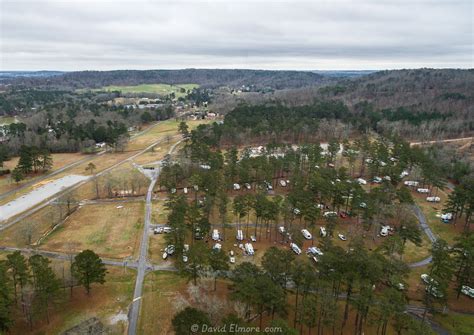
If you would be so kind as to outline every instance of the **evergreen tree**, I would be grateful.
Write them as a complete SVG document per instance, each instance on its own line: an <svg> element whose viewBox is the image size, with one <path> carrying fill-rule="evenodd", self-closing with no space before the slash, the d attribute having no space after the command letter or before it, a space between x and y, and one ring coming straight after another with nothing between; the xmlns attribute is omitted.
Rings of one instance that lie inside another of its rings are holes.
<svg viewBox="0 0 474 335"><path fill-rule="evenodd" d="M104 264L100 258L97 254L90 250L85 250L75 256L74 261L72 264L73 275L81 285L83 285L89 295L92 283L97 283L104 284L107 271Z"/></svg>

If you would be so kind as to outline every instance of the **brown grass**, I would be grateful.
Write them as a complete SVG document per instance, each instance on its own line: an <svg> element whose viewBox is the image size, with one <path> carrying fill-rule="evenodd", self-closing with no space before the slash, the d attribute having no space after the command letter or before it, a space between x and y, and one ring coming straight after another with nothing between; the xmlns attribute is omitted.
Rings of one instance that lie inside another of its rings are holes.
<svg viewBox="0 0 474 335"><path fill-rule="evenodd" d="M120 259L135 255L139 247L140 239L140 233L143 226L144 203L140 203L106 204L102 203L83 206L74 213L69 218L61 227L48 236L41 246L41 249L64 252L79 252L85 249L91 249L103 257ZM119 205L124 207L120 209L115 208Z"/></svg>

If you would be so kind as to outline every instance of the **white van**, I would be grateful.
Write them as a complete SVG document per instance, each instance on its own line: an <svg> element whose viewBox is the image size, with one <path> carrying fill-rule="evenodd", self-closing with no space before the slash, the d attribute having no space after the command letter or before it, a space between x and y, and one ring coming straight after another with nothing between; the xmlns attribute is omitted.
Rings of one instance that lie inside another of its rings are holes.
<svg viewBox="0 0 474 335"><path fill-rule="evenodd" d="M291 243L290 246L290 247L297 255L301 254L301 250L295 243Z"/></svg>
<svg viewBox="0 0 474 335"><path fill-rule="evenodd" d="M253 254L254 256L254 251L253 247L251 243L245 243L244 248L245 246L245 250L247 254L252 256Z"/></svg>
<svg viewBox="0 0 474 335"><path fill-rule="evenodd" d="M418 188L417 191L419 193L429 193L429 189L425 188Z"/></svg>
<svg viewBox="0 0 474 335"><path fill-rule="evenodd" d="M219 241L220 239L220 235L218 230L216 229L214 229L212 235L212 239L215 241Z"/></svg>
<svg viewBox="0 0 474 335"><path fill-rule="evenodd" d="M243 231L239 229L240 230L237 230L236 240L237 239L239 241L245 240L244 239Z"/></svg>
<svg viewBox="0 0 474 335"><path fill-rule="evenodd" d="M320 234L322 237L326 237L327 235L327 233L325 227L320 227Z"/></svg>
<svg viewBox="0 0 474 335"><path fill-rule="evenodd" d="M453 219L453 214L451 213L445 213L441 215L441 220L445 221L449 221Z"/></svg>
<svg viewBox="0 0 474 335"><path fill-rule="evenodd" d="M310 240L312 239L312 234L306 229L302 229L301 232L305 239Z"/></svg>

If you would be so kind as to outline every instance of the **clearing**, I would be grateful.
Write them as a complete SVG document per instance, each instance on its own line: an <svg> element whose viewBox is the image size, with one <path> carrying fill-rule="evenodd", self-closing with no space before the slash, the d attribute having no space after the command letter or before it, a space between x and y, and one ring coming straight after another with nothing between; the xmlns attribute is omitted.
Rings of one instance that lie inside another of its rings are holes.
<svg viewBox="0 0 474 335"><path fill-rule="evenodd" d="M143 226L142 218L143 218L144 202L131 202L129 203L103 203L86 205L82 206L67 218L63 224L46 238L40 248L45 250L63 252L67 253L74 252L79 252L85 249L89 249L93 250L102 257L120 259L133 256L138 249L140 241L140 233Z"/></svg>

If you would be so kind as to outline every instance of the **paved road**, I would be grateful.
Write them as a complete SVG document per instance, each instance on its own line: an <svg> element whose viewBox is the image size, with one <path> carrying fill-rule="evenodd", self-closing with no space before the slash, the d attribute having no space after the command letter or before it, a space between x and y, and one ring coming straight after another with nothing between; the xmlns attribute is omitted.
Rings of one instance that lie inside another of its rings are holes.
<svg viewBox="0 0 474 335"><path fill-rule="evenodd" d="M138 271L135 285L134 294L128 317L129 319L128 335L135 335L138 322L138 317L140 309L142 293L143 283L148 265L147 259L148 247L148 237L150 229L152 199L153 189L156 183L156 175L152 180L148 189L146 200L145 213L145 221L140 247L140 251L138 263Z"/></svg>
<svg viewBox="0 0 474 335"><path fill-rule="evenodd" d="M175 267L165 266L152 266L147 260L149 235L151 228L151 213L153 194L153 190L159 175L159 170L155 171L151 174L149 170L144 174L152 180L148 189L146 199L144 227L140 247L140 251L138 263L138 271L135 285L134 294L128 317L129 321L128 334L132 335L136 334L141 303L143 283L147 270L168 270L175 271ZM179 140L169 149L168 154L171 155L175 149L183 140ZM161 161L157 162L158 166L161 162Z"/></svg>
<svg viewBox="0 0 474 335"><path fill-rule="evenodd" d="M437 240L437 238L429 226L426 221L426 217L422 211L417 205L413 205L412 207L413 211L419 222L419 224L423 232L428 236L429 240L433 243ZM431 255L428 257L420 261L409 264L409 267L413 268L427 265L432 261L432 257Z"/></svg>
<svg viewBox="0 0 474 335"><path fill-rule="evenodd" d="M424 141L420 142L412 142L411 141L410 146L423 145L433 144L440 143L445 143L456 142L460 141L473 140L474 138L474 137L464 137L462 138L449 139L441 140Z"/></svg>

